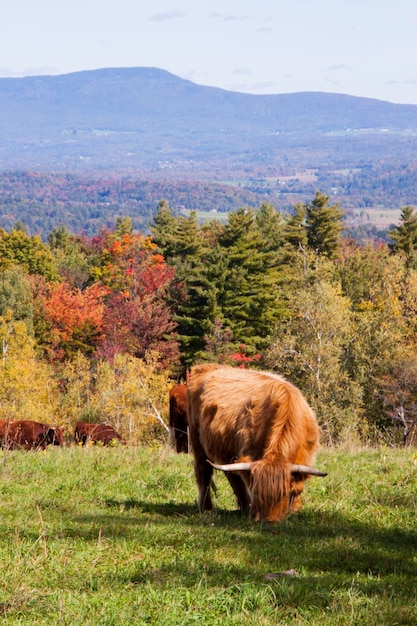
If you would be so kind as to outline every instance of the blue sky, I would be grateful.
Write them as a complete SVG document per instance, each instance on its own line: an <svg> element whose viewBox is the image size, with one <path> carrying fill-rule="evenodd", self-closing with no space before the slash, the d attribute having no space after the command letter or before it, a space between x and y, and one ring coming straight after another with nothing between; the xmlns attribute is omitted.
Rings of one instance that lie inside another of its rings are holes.
<svg viewBox="0 0 417 626"><path fill-rule="evenodd" d="M64 3L59 0L3 0L0 27L0 77L64 73L108 67L154 66L201 84L250 93L283 93L303 91L319 91L343 93L417 105L417 0L255 0L150 0L71 0Z"/></svg>

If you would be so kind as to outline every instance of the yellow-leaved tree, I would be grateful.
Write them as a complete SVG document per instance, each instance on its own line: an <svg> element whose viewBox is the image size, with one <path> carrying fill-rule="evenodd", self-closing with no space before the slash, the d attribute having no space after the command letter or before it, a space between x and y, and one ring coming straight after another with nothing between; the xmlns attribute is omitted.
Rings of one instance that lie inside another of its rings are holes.
<svg viewBox="0 0 417 626"><path fill-rule="evenodd" d="M158 354L148 353L143 360L127 354L116 354L112 362L100 359L93 368L85 356L78 354L67 362L63 370L63 380L65 391L62 400L62 406L66 415L65 420L69 429L73 429L77 421L98 422L110 423L130 444L164 442L168 440L167 424L168 402L168 390L172 383L166 371L162 371L158 364Z"/></svg>
<svg viewBox="0 0 417 626"><path fill-rule="evenodd" d="M34 341L28 334L25 322L14 320L12 312L8 311L6 315L0 316L0 419L28 419L53 424L59 423L59 414L60 394L53 373L48 364L40 360L35 350Z"/></svg>

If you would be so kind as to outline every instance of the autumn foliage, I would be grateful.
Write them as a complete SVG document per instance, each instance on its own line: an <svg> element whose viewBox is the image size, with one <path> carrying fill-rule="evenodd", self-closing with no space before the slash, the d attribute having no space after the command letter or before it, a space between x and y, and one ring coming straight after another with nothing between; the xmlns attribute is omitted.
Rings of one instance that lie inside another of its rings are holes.
<svg viewBox="0 0 417 626"><path fill-rule="evenodd" d="M50 326L50 333L47 347L51 360L60 360L73 354L78 350L91 355L103 338L103 325L105 288L97 283L88 287L83 291L77 288L72 288L66 282L49 285L44 303L45 317Z"/></svg>
<svg viewBox="0 0 417 626"><path fill-rule="evenodd" d="M328 203L329 198L317 193L313 202L294 210L293 216L281 216L270 206L243 209L230 215L225 224L215 221L200 225L195 214L176 215L161 201L149 236L134 232L130 218L118 218L115 229L103 229L94 237L73 235L61 227L51 232L48 245L18 229L9 234L0 230L0 314L2 395L0 405L3 415L38 417L44 413L70 429L74 421L110 421L127 440L139 442L146 431L151 439L155 424L167 411L167 393L171 384L186 376L187 369L196 362L212 361L275 371L289 378L305 394L317 414L326 444L373 442L414 445L417 439L417 370L415 357L417 341L417 227L412 208L403 212L403 224L393 234L391 247L382 242L363 244L341 236L343 212ZM44 391L31 394L38 381Z"/></svg>
<svg viewBox="0 0 417 626"><path fill-rule="evenodd" d="M150 239L139 234L125 233L119 236L113 231L102 231L100 235L84 243L91 251L91 255L94 260L87 285L82 289L68 281L51 283L38 281L36 292L37 307L47 332L42 333L44 348L51 361L62 361L79 351L88 356L111 360L119 353L127 353L142 359L149 350L159 352L161 367L179 359L179 352L174 333L175 326L166 299L167 288L175 273L166 263Z"/></svg>

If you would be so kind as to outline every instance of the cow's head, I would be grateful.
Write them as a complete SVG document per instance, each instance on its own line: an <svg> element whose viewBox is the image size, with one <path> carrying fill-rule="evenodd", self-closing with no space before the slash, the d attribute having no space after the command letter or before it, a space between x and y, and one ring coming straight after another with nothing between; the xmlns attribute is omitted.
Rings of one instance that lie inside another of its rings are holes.
<svg viewBox="0 0 417 626"><path fill-rule="evenodd" d="M64 435L63 432L63 428L58 426L53 427L49 427L46 436L46 440L48 444L63 446L65 445Z"/></svg>
<svg viewBox="0 0 417 626"><path fill-rule="evenodd" d="M239 472L248 490L250 498L250 514L252 518L262 521L282 521L290 511L295 511L301 509L301 502L300 495L303 490L305 481L310 476L316 476L325 477L326 473L309 466L289 463L273 463L263 460L250 462L242 462L220 465L209 462L215 469L230 472Z"/></svg>

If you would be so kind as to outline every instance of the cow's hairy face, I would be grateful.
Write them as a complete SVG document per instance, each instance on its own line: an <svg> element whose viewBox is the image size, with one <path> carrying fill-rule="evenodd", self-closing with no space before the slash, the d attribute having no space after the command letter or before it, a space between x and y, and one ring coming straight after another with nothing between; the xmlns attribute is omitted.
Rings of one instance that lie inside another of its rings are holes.
<svg viewBox="0 0 417 626"><path fill-rule="evenodd" d="M305 485L306 477L299 474L295 474L292 478L291 485L289 500L289 511L294 512L301 511L302 507L301 495L303 491Z"/></svg>
<svg viewBox="0 0 417 626"><path fill-rule="evenodd" d="M284 496L276 503L271 505L267 508L259 508L258 503L259 502L253 501L250 508L250 516L257 521L278 522L285 519L290 511L289 502L289 496Z"/></svg>
<svg viewBox="0 0 417 626"><path fill-rule="evenodd" d="M250 509L250 514L253 519L260 521L267 521L274 522L284 520L290 512L294 512L301 509L301 494L303 490L305 480L299 475L292 476L289 466L286 464L275 464L262 461L253 464L251 471L249 490L251 502Z"/></svg>

